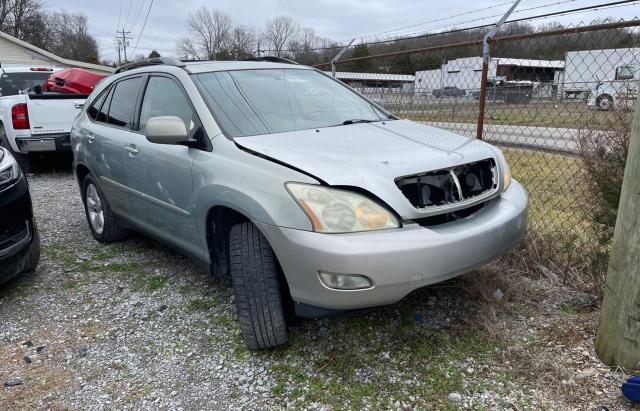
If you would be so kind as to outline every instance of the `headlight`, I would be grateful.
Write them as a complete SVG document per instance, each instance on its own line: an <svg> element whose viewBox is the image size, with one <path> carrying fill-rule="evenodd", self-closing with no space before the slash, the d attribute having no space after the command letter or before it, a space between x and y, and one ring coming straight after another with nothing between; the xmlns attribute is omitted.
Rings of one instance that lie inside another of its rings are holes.
<svg viewBox="0 0 640 411"><path fill-rule="evenodd" d="M354 232L396 228L400 226L398 219L384 207L362 195L344 190L298 183L287 183L286 186L288 190L310 219L313 225L314 231L328 233L339 233Z"/></svg>
<svg viewBox="0 0 640 411"><path fill-rule="evenodd" d="M18 179L20 175L20 169L16 161L9 151L3 148L0 148L0 186L3 186L12 182Z"/></svg>
<svg viewBox="0 0 640 411"><path fill-rule="evenodd" d="M497 150L500 162L500 171L502 174L502 178L503 190L506 190L509 186L511 182L511 171L506 159L503 154L500 150Z"/></svg>

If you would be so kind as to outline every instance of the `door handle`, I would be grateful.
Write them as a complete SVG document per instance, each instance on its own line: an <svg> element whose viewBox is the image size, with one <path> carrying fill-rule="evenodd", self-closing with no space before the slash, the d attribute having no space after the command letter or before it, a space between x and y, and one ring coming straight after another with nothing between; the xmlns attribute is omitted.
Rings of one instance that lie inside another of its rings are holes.
<svg viewBox="0 0 640 411"><path fill-rule="evenodd" d="M88 133L86 136L88 144L89 143L93 143L95 141L95 137L92 133Z"/></svg>
<svg viewBox="0 0 640 411"><path fill-rule="evenodd" d="M126 149L128 152L130 157L132 157L138 154L138 150L137 150L135 145L132 144L132 145L126 147Z"/></svg>

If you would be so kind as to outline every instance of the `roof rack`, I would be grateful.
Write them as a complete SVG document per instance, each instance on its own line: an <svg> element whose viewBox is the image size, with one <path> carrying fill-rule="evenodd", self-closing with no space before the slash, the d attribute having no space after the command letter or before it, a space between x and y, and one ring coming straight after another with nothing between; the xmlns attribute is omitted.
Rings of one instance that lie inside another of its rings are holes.
<svg viewBox="0 0 640 411"><path fill-rule="evenodd" d="M263 57L259 57L244 59L241 61L256 61L271 62L276 63L293 64L298 65L300 64L292 60L281 57L275 56L261 56Z"/></svg>
<svg viewBox="0 0 640 411"><path fill-rule="evenodd" d="M171 57L153 57L125 64L117 67L114 73L115 74L141 67L156 65L168 65L178 67L185 67L186 65L181 61Z"/></svg>

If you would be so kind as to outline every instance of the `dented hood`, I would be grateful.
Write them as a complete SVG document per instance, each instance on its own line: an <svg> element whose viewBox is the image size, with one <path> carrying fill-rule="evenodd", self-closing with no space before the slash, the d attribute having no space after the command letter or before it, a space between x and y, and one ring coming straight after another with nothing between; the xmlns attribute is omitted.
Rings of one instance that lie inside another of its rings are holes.
<svg viewBox="0 0 640 411"><path fill-rule="evenodd" d="M406 218L419 216L421 211L414 209L395 184L395 178L450 167L496 156L495 149L486 143L437 128L407 120L396 120L383 122L365 123L256 136L235 138L236 143L240 146L303 171L330 185L337 186L354 186L362 188L377 196Z"/></svg>

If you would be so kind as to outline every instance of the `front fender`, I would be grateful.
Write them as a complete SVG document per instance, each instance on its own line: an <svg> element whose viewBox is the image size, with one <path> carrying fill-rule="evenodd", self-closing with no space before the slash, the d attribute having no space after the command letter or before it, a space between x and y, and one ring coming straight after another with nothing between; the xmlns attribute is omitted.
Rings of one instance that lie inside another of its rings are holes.
<svg viewBox="0 0 640 411"><path fill-rule="evenodd" d="M200 152L194 157L193 168L194 212L197 226L202 229L200 233L202 239L206 239L206 226L208 213L213 207L222 206L235 210L254 222L259 223L304 230L313 230L310 220L285 188L285 182L290 181L317 183L314 179L302 173L260 157L255 156L240 149L231 140L221 137L213 139L213 152Z"/></svg>

